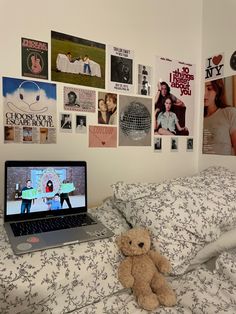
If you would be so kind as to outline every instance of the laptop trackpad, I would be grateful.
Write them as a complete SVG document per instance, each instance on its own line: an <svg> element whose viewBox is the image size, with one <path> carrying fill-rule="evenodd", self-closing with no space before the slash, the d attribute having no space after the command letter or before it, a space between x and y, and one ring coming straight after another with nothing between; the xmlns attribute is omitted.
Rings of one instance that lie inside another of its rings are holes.
<svg viewBox="0 0 236 314"><path fill-rule="evenodd" d="M50 246L52 245L70 243L81 241L82 239L86 237L86 233L82 230L84 229L80 227L80 228L63 229L63 230L47 232L42 234L41 236L45 243L45 244Z"/></svg>

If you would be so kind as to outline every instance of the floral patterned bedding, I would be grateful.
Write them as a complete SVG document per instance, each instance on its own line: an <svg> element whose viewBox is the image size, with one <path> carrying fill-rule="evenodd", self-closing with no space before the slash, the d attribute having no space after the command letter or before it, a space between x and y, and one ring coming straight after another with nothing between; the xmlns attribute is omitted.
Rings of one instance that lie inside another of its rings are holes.
<svg viewBox="0 0 236 314"><path fill-rule="evenodd" d="M20 313L22 314L53 313L57 314L62 313L68 313L84 306L95 302L105 297L123 289L117 278L117 268L122 257L118 251L115 242L115 236L107 239L72 245L17 256L13 254L4 229L1 224L0 229L0 314L9 314ZM115 234L119 234L129 228L124 219L112 206L112 202L108 200L100 207L90 212L111 229Z"/></svg>
<svg viewBox="0 0 236 314"><path fill-rule="evenodd" d="M218 239L222 234L236 226L236 174L223 167L211 167L197 175L186 177L181 177L157 184L158 183L134 183L128 184L123 182L119 182L113 185L114 194L116 206L132 226L142 226L148 228L152 234L152 242L155 249L160 249L161 253L166 256L171 261L172 267L172 275L179 275L184 273L188 268L190 263L201 249L209 243Z"/></svg>
<svg viewBox="0 0 236 314"><path fill-rule="evenodd" d="M214 167L193 177L175 179L159 184L130 184L118 183L114 186L115 196L108 199L98 208L90 211L117 235L130 228L130 225L143 225L152 230L153 241L158 240L163 254L171 258L174 251L176 255L173 259L175 272L168 279L175 290L177 295L177 305L172 308L159 308L152 313L187 314L197 314L236 313L236 250L223 251L216 260L216 265L213 271L209 270L204 263L191 271L187 272L189 263L195 254L208 243L217 239L225 232L235 227L236 211L235 203L236 175L221 168ZM143 314L150 313L139 308L130 290L122 287L117 278L117 268L123 258L115 243L116 236L106 239L79 244L75 244L19 256L13 255L4 228L0 224L0 314L36 314L40 313L55 314L69 313L84 314ZM203 200L207 196L207 203Z"/></svg>
<svg viewBox="0 0 236 314"><path fill-rule="evenodd" d="M150 313L155 314L232 314L236 313L236 251L224 252L216 259L216 269L212 272L203 266L191 272L189 272L183 275L169 278L169 280L177 294L177 304L174 308L161 307ZM130 290L126 290L106 298L95 304L87 306L77 311L76 314L98 314L102 313L107 314L147 314L151 312L140 309L135 300Z"/></svg>

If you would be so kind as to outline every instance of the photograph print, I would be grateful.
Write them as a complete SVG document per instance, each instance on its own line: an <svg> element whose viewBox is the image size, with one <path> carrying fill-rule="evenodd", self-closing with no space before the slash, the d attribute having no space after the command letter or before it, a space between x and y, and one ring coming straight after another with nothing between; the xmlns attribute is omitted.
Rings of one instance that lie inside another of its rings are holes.
<svg viewBox="0 0 236 314"><path fill-rule="evenodd" d="M51 33L51 80L56 81L105 89L105 68L106 48L105 44L100 43L85 39L53 31Z"/></svg>
<svg viewBox="0 0 236 314"><path fill-rule="evenodd" d="M98 92L98 124L102 124L117 125L117 95L116 93L104 92Z"/></svg>
<svg viewBox="0 0 236 314"><path fill-rule="evenodd" d="M137 92L139 95L148 96L152 95L152 69L150 66L138 64L138 90Z"/></svg>
<svg viewBox="0 0 236 314"><path fill-rule="evenodd" d="M152 119L151 115L152 109L152 99L143 97L136 97L125 95L120 95L119 98L119 146L151 146L151 139Z"/></svg>

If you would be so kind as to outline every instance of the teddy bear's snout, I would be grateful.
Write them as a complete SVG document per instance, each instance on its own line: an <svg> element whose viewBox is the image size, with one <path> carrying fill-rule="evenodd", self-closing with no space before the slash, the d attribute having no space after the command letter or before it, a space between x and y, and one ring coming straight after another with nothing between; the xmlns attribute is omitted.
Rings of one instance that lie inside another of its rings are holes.
<svg viewBox="0 0 236 314"><path fill-rule="evenodd" d="M137 245L141 248L145 245L143 244L145 243L141 242Z"/></svg>

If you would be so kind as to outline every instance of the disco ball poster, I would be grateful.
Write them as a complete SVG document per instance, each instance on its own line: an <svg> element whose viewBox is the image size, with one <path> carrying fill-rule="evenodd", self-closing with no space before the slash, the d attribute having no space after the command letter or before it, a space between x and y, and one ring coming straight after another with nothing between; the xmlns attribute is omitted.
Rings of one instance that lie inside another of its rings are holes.
<svg viewBox="0 0 236 314"><path fill-rule="evenodd" d="M120 95L119 98L119 146L151 146L151 140L152 118L152 100L147 98L139 97L134 97L130 96Z"/></svg>

